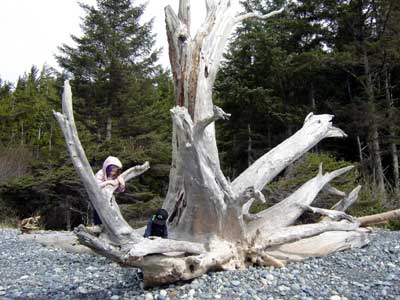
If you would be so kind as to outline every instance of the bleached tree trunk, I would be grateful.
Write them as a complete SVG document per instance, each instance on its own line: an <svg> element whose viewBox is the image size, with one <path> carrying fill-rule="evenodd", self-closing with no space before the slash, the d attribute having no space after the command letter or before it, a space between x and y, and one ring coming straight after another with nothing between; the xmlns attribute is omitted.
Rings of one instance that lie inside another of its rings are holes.
<svg viewBox="0 0 400 300"><path fill-rule="evenodd" d="M328 186L330 181L352 168L348 167L324 174L321 166L319 172L290 196L274 206L254 215L248 213L253 201L266 201L261 191L265 185L303 154L327 137L346 137L345 133L332 125L332 115L308 115L302 127L291 137L258 159L232 182L226 178L221 170L216 143L214 121L228 119L230 115L212 103L212 89L227 40L237 24L248 18L266 19L278 14L281 10L261 16L252 13L238 14L233 0L206 0L207 17L193 38L190 34L190 0L180 0L178 15L168 5L165 9L170 59L175 87L176 106L170 110L173 124L172 159L169 188L163 207L168 210L170 216L168 222L170 239L144 239L139 231L133 230L122 217L113 196L114 188L99 189L78 137L72 112L72 98L68 82L65 83L63 99L63 113L54 113L63 131L72 161L88 193L89 197L105 226L106 234L99 237L92 236L82 225L74 231L81 243L122 265L143 268L145 286L157 285L194 278L210 270L241 269L253 264L283 266L286 262L322 255L343 249L361 246L368 242L367 232L358 229L361 222L341 211L321 209L310 206L319 192ZM305 209L321 214L328 218L317 224L293 225ZM126 181L149 169L149 164L145 164L127 170L122 175ZM338 209L345 210L356 197L354 191L337 205ZM328 188L335 194L344 197L343 192Z"/></svg>
<svg viewBox="0 0 400 300"><path fill-rule="evenodd" d="M367 226L385 223L392 219L400 219L400 209L396 209L398 210L394 210L383 213L372 215L361 217L358 218L358 219L362 226Z"/></svg>
<svg viewBox="0 0 400 300"><path fill-rule="evenodd" d="M71 89L68 81L65 81L62 103L62 113L53 112L63 132L71 159L78 174L85 187L91 202L98 213L106 229L107 236L105 238L106 242L112 242L112 245L118 245L117 250L113 251L114 246L109 245L99 241L93 237L93 241L83 227L76 229L76 232L82 243L98 248L93 250L103 253L104 248L114 253L118 253L124 255L124 259L128 260L132 257L136 257L152 253L166 249L174 249L169 251L185 250L194 251L194 253L202 253L204 250L202 245L170 241L155 241L149 249L138 247L130 244L148 245L148 241L132 229L122 216L113 194L117 187L110 185L100 190L79 139L73 115ZM142 165L133 167L123 172L121 175L126 182L144 172L149 168L149 163L147 162Z"/></svg>

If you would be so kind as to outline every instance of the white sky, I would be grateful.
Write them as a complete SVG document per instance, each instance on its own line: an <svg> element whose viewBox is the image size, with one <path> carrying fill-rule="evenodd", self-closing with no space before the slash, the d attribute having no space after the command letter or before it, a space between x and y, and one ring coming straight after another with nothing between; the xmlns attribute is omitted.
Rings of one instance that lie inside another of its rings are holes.
<svg viewBox="0 0 400 300"><path fill-rule="evenodd" d="M80 18L84 16L83 10L79 6L76 0L0 0L0 32L1 36L0 57L0 79L15 83L18 77L29 71L32 65L36 65L40 70L45 63L58 69L59 68L53 56L58 53L57 47L63 44L74 45L69 35L73 34L78 36L82 33L79 26L82 22ZM156 46L165 48L159 62L165 66L169 66L164 17L164 7L169 3L176 12L180 0L149 0L143 19L144 22L154 17L153 32L157 34L156 39ZM192 18L192 30L198 27L204 18L205 12L204 0L192 0L191 4ZM97 0L81 0L81 2L94 5ZM134 5L145 2L145 0L137 1L133 0Z"/></svg>

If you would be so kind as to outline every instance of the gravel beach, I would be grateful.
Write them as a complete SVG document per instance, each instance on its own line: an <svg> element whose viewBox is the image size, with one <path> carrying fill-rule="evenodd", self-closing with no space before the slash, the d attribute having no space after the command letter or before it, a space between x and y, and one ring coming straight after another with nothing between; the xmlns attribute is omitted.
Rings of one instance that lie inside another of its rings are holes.
<svg viewBox="0 0 400 300"><path fill-rule="evenodd" d="M111 300L156 299L162 300L171 299L232 299L255 300L297 299L306 300L319 299L340 300L365 299L369 300L382 299L393 299L400 300L400 232L377 231L371 235L371 244L361 249L335 253L323 258L309 259L300 263L293 263L284 268L253 268L243 271L232 271L206 274L192 281L143 291L136 277L136 268L123 268L103 257L68 253L62 250L46 248L34 242L19 239L19 231L12 229L0 229L0 300L15 299L91 299Z"/></svg>

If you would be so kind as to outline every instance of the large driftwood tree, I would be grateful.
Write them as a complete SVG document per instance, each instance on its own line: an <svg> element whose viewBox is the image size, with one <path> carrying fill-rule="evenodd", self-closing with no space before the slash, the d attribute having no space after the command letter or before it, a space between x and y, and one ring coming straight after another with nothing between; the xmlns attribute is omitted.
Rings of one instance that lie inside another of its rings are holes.
<svg viewBox="0 0 400 300"><path fill-rule="evenodd" d="M190 0L180 0L178 15L169 6L165 8L170 59L175 86L176 106L171 111L173 126L173 148L169 190L163 206L171 214L168 222L171 239L144 239L138 230L132 229L122 217L113 196L114 188L110 187L102 191L98 188L75 128L69 82L65 84L63 99L63 112L55 115L63 131L73 163L88 192L89 197L99 214L106 228L106 233L99 237L93 236L82 226L74 230L81 243L123 265L142 268L145 286L157 285L194 278L210 270L242 269L250 265L268 265L281 266L288 262L368 244L367 232L359 228L361 221L344 213L345 209L357 198L359 187L347 195L331 187L328 182L352 168L348 167L324 174L321 166L319 173L291 195L274 206L254 215L248 213L253 201L265 201L261 189L289 165L324 138L331 137L345 137L345 133L331 124L332 115L308 115L302 128L291 137L260 158L232 182L227 179L221 170L215 136L214 122L230 116L212 103L212 90L227 39L238 23L247 18L267 19L281 12L275 11L263 16L252 14L239 14L231 4L235 0L206 0L207 13L205 20L193 38L190 34ZM324 188L343 198L333 209L321 209L310 206L318 193ZM318 224L293 225L306 209L326 216ZM133 167L122 174L126 181L148 169L150 164L146 163L141 166Z"/></svg>

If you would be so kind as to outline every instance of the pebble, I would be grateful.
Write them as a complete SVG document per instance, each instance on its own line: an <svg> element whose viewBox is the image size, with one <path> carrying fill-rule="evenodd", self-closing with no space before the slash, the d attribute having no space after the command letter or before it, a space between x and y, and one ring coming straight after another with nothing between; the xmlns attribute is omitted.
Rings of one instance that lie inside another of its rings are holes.
<svg viewBox="0 0 400 300"><path fill-rule="evenodd" d="M189 298L190 297L193 297L195 293L195 290L194 289L190 289L188 293Z"/></svg>
<svg viewBox="0 0 400 300"><path fill-rule="evenodd" d="M265 278L270 281L273 281L275 279L273 275L272 274L268 274Z"/></svg>
<svg viewBox="0 0 400 300"><path fill-rule="evenodd" d="M233 286L239 286L241 284L240 281L235 280L231 282Z"/></svg>
<svg viewBox="0 0 400 300"><path fill-rule="evenodd" d="M153 294L151 293L146 293L145 296L145 298L143 299L148 300L154 300Z"/></svg>
<svg viewBox="0 0 400 300"><path fill-rule="evenodd" d="M144 291L136 277L136 268L123 268L103 257L69 253L59 250L45 248L33 242L19 240L17 230L0 229L0 299L51 299L82 300L86 299L101 300L206 300L210 299L225 300L232 299L255 300L287 300L291 299L304 300L328 299L333 300L357 300L390 299L400 300L400 247L398 243L400 232L380 231L371 235L371 243L364 248L334 253L323 258L311 258L299 263L292 263L281 269L269 267L252 267L243 271L237 270L205 274L191 282L177 282L166 287L154 288Z"/></svg>

